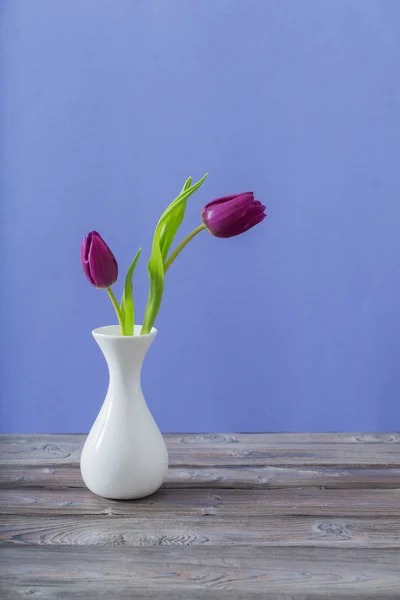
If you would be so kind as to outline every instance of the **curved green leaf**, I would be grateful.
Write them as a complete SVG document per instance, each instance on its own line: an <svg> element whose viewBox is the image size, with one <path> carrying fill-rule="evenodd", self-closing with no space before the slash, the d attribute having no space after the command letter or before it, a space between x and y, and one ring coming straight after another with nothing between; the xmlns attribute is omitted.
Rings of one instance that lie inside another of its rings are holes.
<svg viewBox="0 0 400 600"><path fill-rule="evenodd" d="M156 227L153 239L152 250L148 266L148 270L150 285L148 300L146 307L141 334L145 334L150 332L153 326L159 310L162 298L164 287L164 260L163 253L166 255L173 240L177 230L183 218L187 199L201 186L207 176L207 174L192 186L190 186L191 178L187 180L182 191L179 195L166 209L160 219ZM183 215L181 213L183 205Z"/></svg>
<svg viewBox="0 0 400 600"><path fill-rule="evenodd" d="M132 336L134 329L134 312L133 289L132 280L134 272L142 250L142 248L139 248L133 261L129 268L127 273L120 307L123 318L124 326L124 336Z"/></svg>
<svg viewBox="0 0 400 600"><path fill-rule="evenodd" d="M169 250L177 232L183 220L187 203L187 199L179 205L179 206L174 212L174 219L170 222L168 228L165 223L161 231L160 240L160 248L162 255L163 261L165 264L168 254ZM192 179L190 176L186 181L182 189L181 194L190 188Z"/></svg>

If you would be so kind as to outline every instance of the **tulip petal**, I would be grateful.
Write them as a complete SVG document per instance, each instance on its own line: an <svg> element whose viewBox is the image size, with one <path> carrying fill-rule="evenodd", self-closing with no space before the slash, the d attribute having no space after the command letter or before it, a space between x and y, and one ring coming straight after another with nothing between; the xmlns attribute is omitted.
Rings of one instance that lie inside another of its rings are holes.
<svg viewBox="0 0 400 600"><path fill-rule="evenodd" d="M203 222L212 234L218 237L235 222L245 215L247 210L249 210L253 203L254 194L250 192L248 193L225 197L209 203L204 207L201 214Z"/></svg>
<svg viewBox="0 0 400 600"><path fill-rule="evenodd" d="M201 215L203 221L210 233L217 237L232 237L240 234L262 221L265 217L264 212L266 208L259 200L255 200L253 192L247 192L243 194L222 197L208 203L203 209Z"/></svg>
<svg viewBox="0 0 400 600"><path fill-rule="evenodd" d="M93 278L97 283L97 287L109 287L117 280L118 269L116 260L109 247L100 236L93 236L91 248L89 254L89 260L96 252L103 260L93 260L93 265L91 268Z"/></svg>
<svg viewBox="0 0 400 600"><path fill-rule="evenodd" d="M81 252L82 264L85 274L90 282L97 288L107 288L114 284L118 277L118 264L111 250L102 238L97 232L93 231L84 240L81 247Z"/></svg>
<svg viewBox="0 0 400 600"><path fill-rule="evenodd" d="M253 202L254 198L254 193L252 192L243 192L245 193L229 195L224 197L221 197L213 200L206 204L206 205L203 210L215 205L220 204L228 203L234 199L245 197L247 202L247 205L249 205Z"/></svg>
<svg viewBox="0 0 400 600"><path fill-rule="evenodd" d="M92 277L90 272L89 257L89 252L91 241L91 232L83 240L81 244L80 253L81 263L86 277L91 284L95 287L95 283Z"/></svg>
<svg viewBox="0 0 400 600"><path fill-rule="evenodd" d="M266 217L265 213L258 213L257 215L253 216L250 220L246 218L242 219L238 222L235 225L224 237L228 238L229 237L233 237L241 234L247 231L259 223L263 221Z"/></svg>
<svg viewBox="0 0 400 600"><path fill-rule="evenodd" d="M261 204L257 204L254 202L252 206L247 210L245 214L240 216L240 218L227 224L227 226L222 228L216 233L216 237L227 238L236 236L246 231L263 220L266 215L264 214L265 206Z"/></svg>

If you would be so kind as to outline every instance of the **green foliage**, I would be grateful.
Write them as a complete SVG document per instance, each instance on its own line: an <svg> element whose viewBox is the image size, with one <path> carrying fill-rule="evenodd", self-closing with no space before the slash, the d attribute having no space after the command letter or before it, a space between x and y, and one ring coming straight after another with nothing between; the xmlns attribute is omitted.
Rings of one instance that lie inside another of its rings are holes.
<svg viewBox="0 0 400 600"><path fill-rule="evenodd" d="M184 216L187 200L202 184L206 180L207 174L191 187L191 178L188 178L179 196L170 204L161 217L156 227L153 239L151 256L148 265L148 271L150 283L149 294L141 334L146 334L150 332L153 326L159 310L162 298L164 287L164 264L166 260L168 252Z"/></svg>
<svg viewBox="0 0 400 600"><path fill-rule="evenodd" d="M166 262L167 256L172 243L179 228L183 220L187 203L187 199L177 206L174 212L173 218L170 222L168 227L164 224L161 232L160 239L160 248L164 264ZM192 179L190 176L186 181L182 189L181 194L190 188Z"/></svg>
<svg viewBox="0 0 400 600"><path fill-rule="evenodd" d="M132 280L134 272L142 250L142 248L139 248L133 261L129 268L126 276L122 299L120 306L123 322L123 334L126 336L132 336L134 329L134 312L133 289Z"/></svg>

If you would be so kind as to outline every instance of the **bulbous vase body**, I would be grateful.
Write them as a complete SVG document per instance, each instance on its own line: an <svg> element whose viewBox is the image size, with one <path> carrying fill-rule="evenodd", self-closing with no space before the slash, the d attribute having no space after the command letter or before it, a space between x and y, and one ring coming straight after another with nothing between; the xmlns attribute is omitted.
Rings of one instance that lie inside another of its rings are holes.
<svg viewBox="0 0 400 600"><path fill-rule="evenodd" d="M134 336L120 336L119 326L107 326L94 330L93 335L105 357L109 371L109 387L102 407L92 427L84 445L81 456L81 473L86 486L97 495L113 499L136 499L152 494L160 487L167 473L168 467L168 455L164 440L143 396L140 380L141 369L146 354L157 333L154 328L150 334L140 336L140 326L135 326Z"/></svg>

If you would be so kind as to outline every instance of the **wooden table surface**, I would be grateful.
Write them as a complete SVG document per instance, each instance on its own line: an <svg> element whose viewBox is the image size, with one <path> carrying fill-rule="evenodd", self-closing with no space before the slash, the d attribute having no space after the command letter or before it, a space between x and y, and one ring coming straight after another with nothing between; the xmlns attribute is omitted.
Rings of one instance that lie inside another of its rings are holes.
<svg viewBox="0 0 400 600"><path fill-rule="evenodd" d="M1 599L78 600L124 598L178 600L250 600L257 598L270 600L365 599L400 599L400 434L248 434L166 435L170 456L170 470L163 488L154 495L139 501L112 501L95 496L84 488L79 469L79 459L84 437L79 435L5 435L1 437L1 533Z"/></svg>

